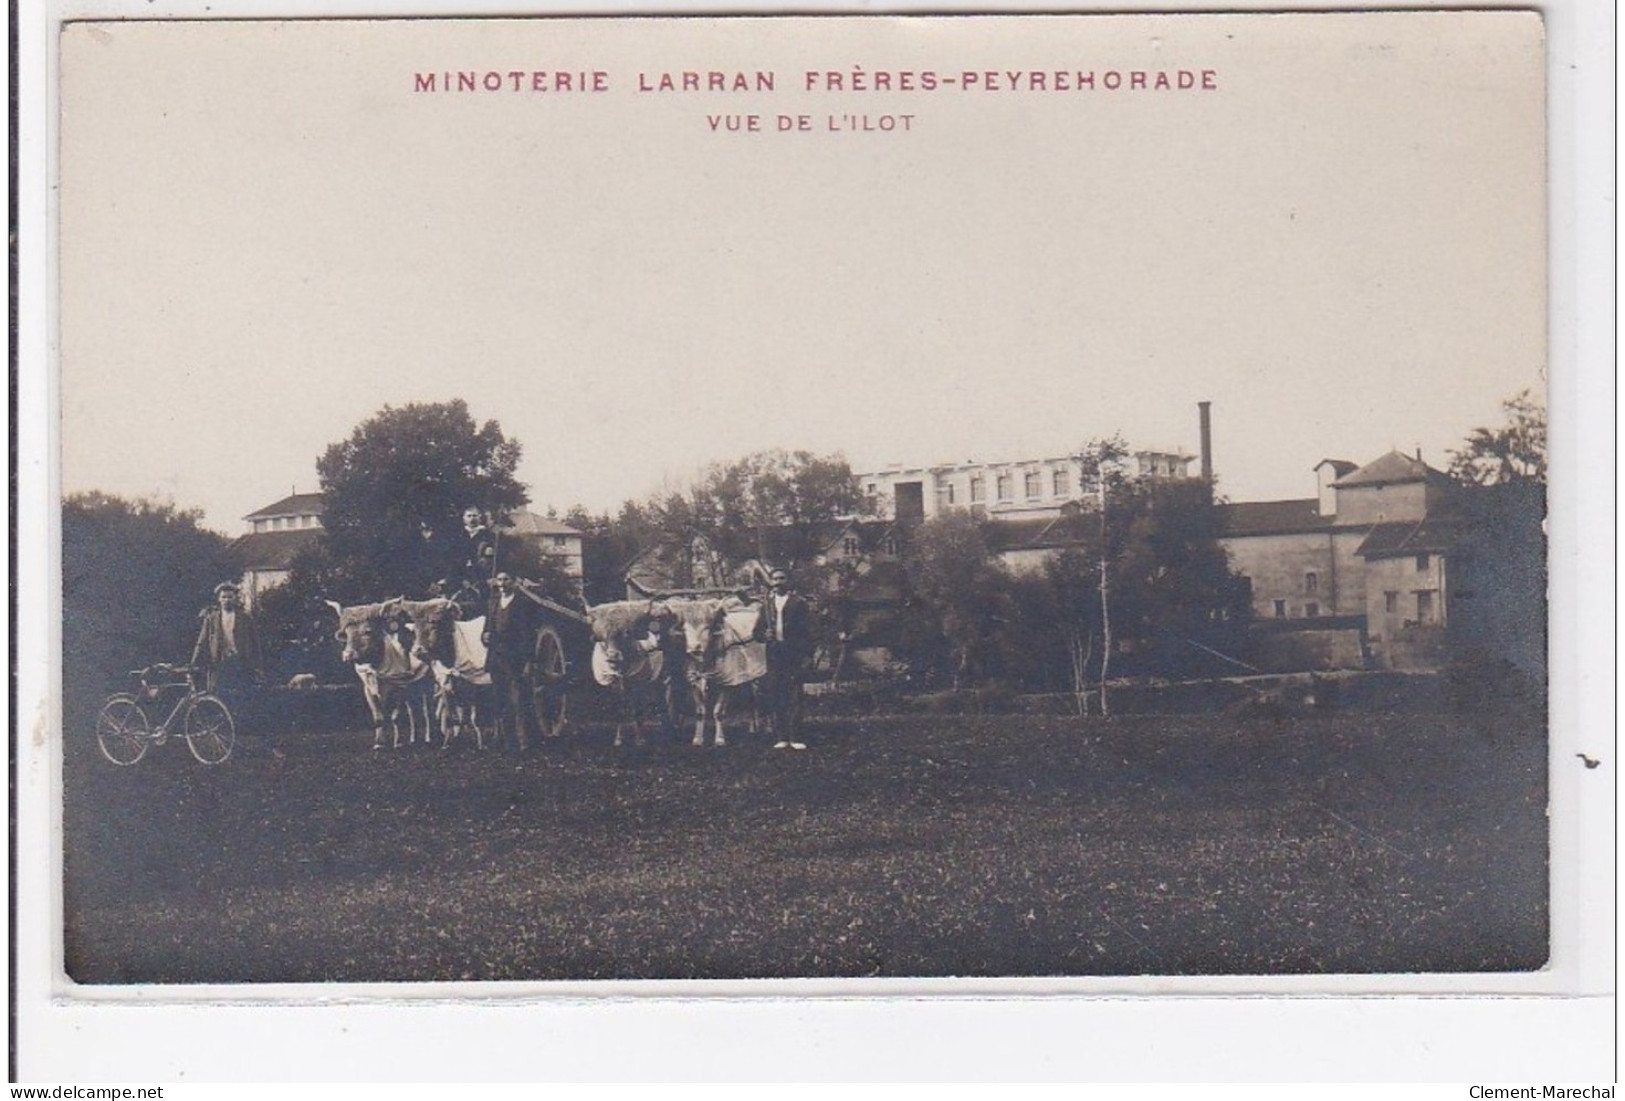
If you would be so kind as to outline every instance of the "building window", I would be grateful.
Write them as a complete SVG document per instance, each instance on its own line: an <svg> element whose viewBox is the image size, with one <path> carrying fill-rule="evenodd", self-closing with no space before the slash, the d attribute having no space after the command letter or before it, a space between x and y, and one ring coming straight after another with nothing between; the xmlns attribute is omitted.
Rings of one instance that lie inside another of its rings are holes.
<svg viewBox="0 0 1625 1101"><path fill-rule="evenodd" d="M996 480L997 497L999 501L1011 501L1013 493L1013 477L1008 474L999 474Z"/></svg>
<svg viewBox="0 0 1625 1101"><path fill-rule="evenodd" d="M1430 566L1430 554L1423 553L1416 556L1415 561L1415 568L1417 572L1426 572Z"/></svg>
<svg viewBox="0 0 1625 1101"><path fill-rule="evenodd" d="M1305 591L1309 593L1314 593L1318 592L1318 573L1313 571L1305 573Z"/></svg>
<svg viewBox="0 0 1625 1101"><path fill-rule="evenodd" d="M937 490L939 507L952 507L956 502L955 485L951 482L943 482L938 485Z"/></svg>
<svg viewBox="0 0 1625 1101"><path fill-rule="evenodd" d="M1042 492L1042 477L1039 471L1030 471L1025 474L1025 493L1027 498L1032 499L1040 498Z"/></svg>
<svg viewBox="0 0 1625 1101"><path fill-rule="evenodd" d="M1415 592L1416 601L1417 621L1419 625L1428 625L1434 622L1434 593L1430 590L1424 590Z"/></svg>
<svg viewBox="0 0 1625 1101"><path fill-rule="evenodd" d="M969 499L972 504L985 502L985 479L980 475L975 475L970 478L969 485Z"/></svg>
<svg viewBox="0 0 1625 1101"><path fill-rule="evenodd" d="M1058 469L1053 472L1053 495L1058 498L1064 498L1070 496L1070 478L1069 471L1062 469Z"/></svg>
<svg viewBox="0 0 1625 1101"><path fill-rule="evenodd" d="M871 482L866 484L864 492L867 497L875 497L877 494L877 485Z"/></svg>
<svg viewBox="0 0 1625 1101"><path fill-rule="evenodd" d="M859 540L854 536L848 535L843 540L843 552L844 556L850 558L859 556Z"/></svg>
<svg viewBox="0 0 1625 1101"><path fill-rule="evenodd" d="M1384 593L1385 612L1389 614L1397 614L1399 610L1398 601L1399 595L1397 591L1388 591Z"/></svg>
<svg viewBox="0 0 1625 1101"><path fill-rule="evenodd" d="M1275 619L1283 619L1287 617L1287 602L1283 599L1278 599L1273 602Z"/></svg>
<svg viewBox="0 0 1625 1101"><path fill-rule="evenodd" d="M1318 603L1314 602L1308 602L1305 606L1305 616L1308 618L1319 618L1320 610Z"/></svg>
<svg viewBox="0 0 1625 1101"><path fill-rule="evenodd" d="M563 535L555 535L551 537L553 546L559 548L565 548L567 545L567 537Z"/></svg>
<svg viewBox="0 0 1625 1101"><path fill-rule="evenodd" d="M885 555L893 557L897 556L897 543L895 537L888 535L883 542L882 548Z"/></svg>

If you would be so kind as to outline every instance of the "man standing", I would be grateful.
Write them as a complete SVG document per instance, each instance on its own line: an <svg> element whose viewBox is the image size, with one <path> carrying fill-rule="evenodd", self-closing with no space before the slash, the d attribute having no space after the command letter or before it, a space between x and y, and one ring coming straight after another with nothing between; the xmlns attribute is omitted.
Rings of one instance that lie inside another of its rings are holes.
<svg viewBox="0 0 1625 1101"><path fill-rule="evenodd" d="M513 575L504 570L497 573L494 582L495 590L488 612L483 640L487 646L487 667L502 707L504 722L514 734L516 745L521 752L529 748L531 733L539 728L531 682L527 667L532 660L538 627L536 604L518 591Z"/></svg>
<svg viewBox="0 0 1625 1101"><path fill-rule="evenodd" d="M216 604L202 614L202 624L190 663L201 673L202 690L224 696L232 703L239 703L252 685L263 677L263 655L252 615L241 606L239 588L232 582L222 582L214 588Z"/></svg>
<svg viewBox="0 0 1625 1101"><path fill-rule="evenodd" d="M806 600L791 589L786 571L774 568L769 575L770 593L764 610L769 708L776 738L774 749L805 750L807 746L798 739L800 723L802 666L812 649L810 608Z"/></svg>

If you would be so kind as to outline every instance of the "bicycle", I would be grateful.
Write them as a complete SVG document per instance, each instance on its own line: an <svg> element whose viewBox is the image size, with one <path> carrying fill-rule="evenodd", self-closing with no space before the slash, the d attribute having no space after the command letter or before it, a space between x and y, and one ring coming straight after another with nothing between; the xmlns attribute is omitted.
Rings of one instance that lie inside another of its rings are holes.
<svg viewBox="0 0 1625 1101"><path fill-rule="evenodd" d="M194 758L205 766L224 762L230 755L235 743L235 723L227 706L217 696L198 690L194 667L160 663L129 673L140 680L140 691L113 694L104 702L96 721L97 740L102 755L114 765L132 766L142 759L151 745L163 745L171 733L184 737ZM164 720L153 730L143 703L152 703L177 690L183 690Z"/></svg>

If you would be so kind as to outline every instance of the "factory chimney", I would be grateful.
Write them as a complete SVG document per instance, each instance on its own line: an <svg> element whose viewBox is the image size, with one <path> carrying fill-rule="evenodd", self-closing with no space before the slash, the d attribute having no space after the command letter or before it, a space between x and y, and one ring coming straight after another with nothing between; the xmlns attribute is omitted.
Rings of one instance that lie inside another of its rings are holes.
<svg viewBox="0 0 1625 1101"><path fill-rule="evenodd" d="M1202 480L1212 485L1213 475L1211 429L1211 401L1202 401L1198 403L1200 416L1200 459Z"/></svg>

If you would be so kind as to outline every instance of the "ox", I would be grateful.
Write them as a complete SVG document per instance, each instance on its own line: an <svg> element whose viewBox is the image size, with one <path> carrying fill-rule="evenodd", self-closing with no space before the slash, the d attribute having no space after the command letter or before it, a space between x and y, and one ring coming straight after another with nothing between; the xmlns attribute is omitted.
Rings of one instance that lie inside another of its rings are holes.
<svg viewBox="0 0 1625 1101"><path fill-rule="evenodd" d="M403 601L401 607L412 623L415 637L414 658L429 665L436 689L436 712L443 739L441 748L447 748L465 729L473 731L478 749L485 749L485 728L480 725L481 701L488 701L487 711L496 711L494 701L489 700L492 679L486 668L487 651L482 639L485 617L462 620L462 606L454 599L439 598L425 601Z"/></svg>
<svg viewBox="0 0 1625 1101"><path fill-rule="evenodd" d="M417 742L419 716L422 712L424 741L429 741L428 711L421 690L426 684L427 666L413 657L412 650L387 629L386 621L400 612L404 601L399 598L390 601L346 607L327 600L338 616L338 628L334 637L345 644L341 659L355 669L374 725L374 750L384 748L386 721L392 732L392 747L401 746L401 716L406 716L410 742Z"/></svg>
<svg viewBox="0 0 1625 1101"><path fill-rule="evenodd" d="M593 639L591 665L595 682L615 692L619 704L614 743L618 747L623 745L623 728L630 724L637 745L644 744L640 716L643 700L652 695L664 702L670 720L670 673L658 639L658 630L670 622L671 612L663 602L649 601L618 601L587 607L586 612Z"/></svg>
<svg viewBox="0 0 1625 1101"><path fill-rule="evenodd" d="M429 663L434 672L440 717L446 744L465 727L473 730L483 749L485 730L478 721L482 699L489 714L500 714L503 706L485 690L495 686L488 667L488 648L484 639L486 617L464 619L467 606L462 596L421 601L405 601L401 607L412 621L417 638L416 657ZM538 622L527 648L530 655L525 674L525 688L534 700L535 716L541 734L548 739L561 736L567 722L568 670L563 641L553 626ZM526 599L541 601L520 584L520 594Z"/></svg>
<svg viewBox="0 0 1625 1101"><path fill-rule="evenodd" d="M748 691L752 701L751 732L758 728L754 696L755 683L766 673L766 644L756 640L762 613L762 605L747 603L737 597L717 599L670 600L667 605L678 620L685 645L684 672L695 714L693 746L704 746L707 720L714 726L714 746L726 746L724 723L730 697Z"/></svg>

